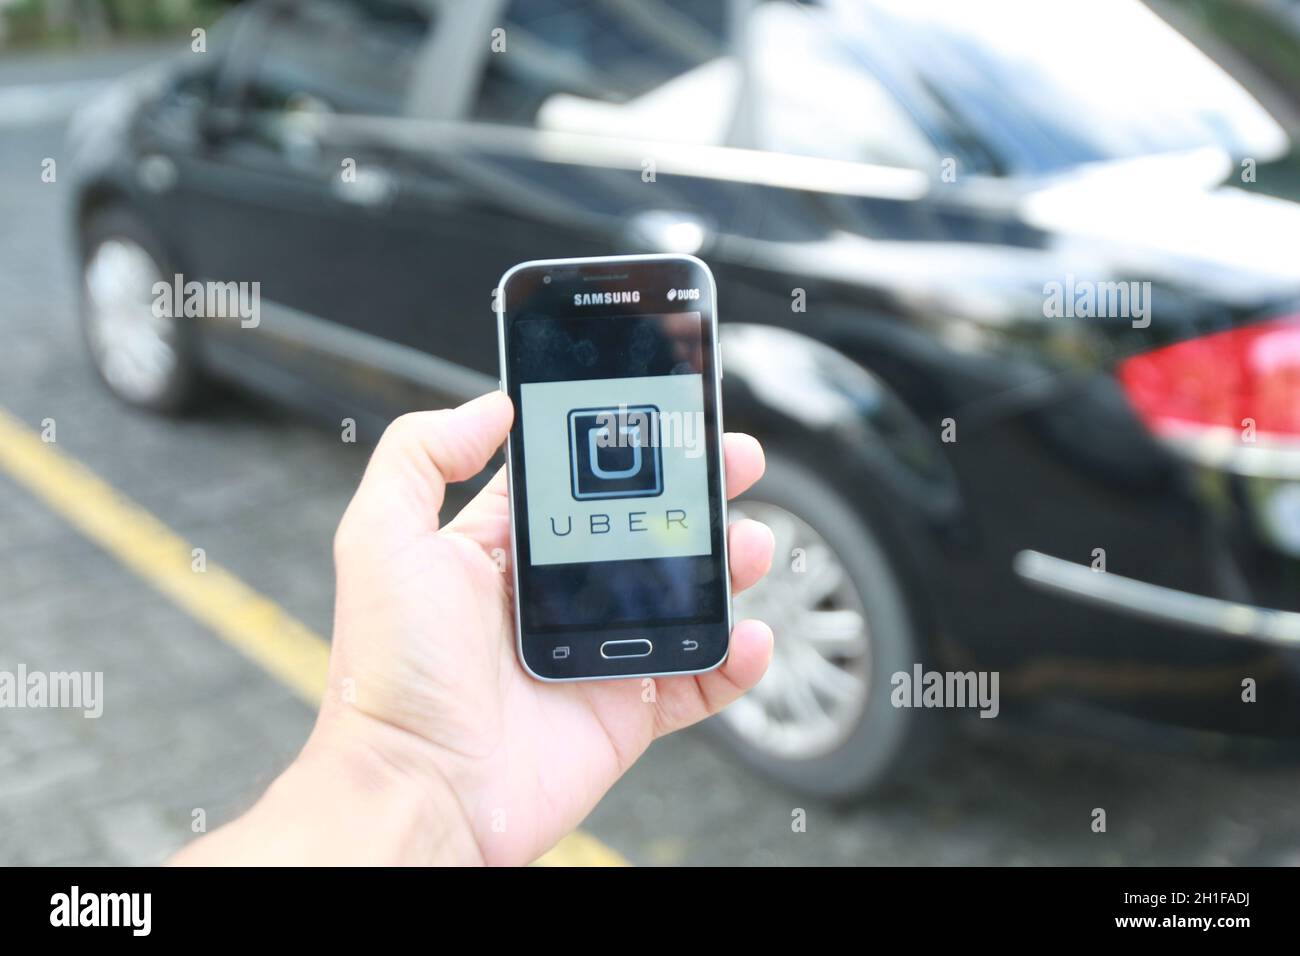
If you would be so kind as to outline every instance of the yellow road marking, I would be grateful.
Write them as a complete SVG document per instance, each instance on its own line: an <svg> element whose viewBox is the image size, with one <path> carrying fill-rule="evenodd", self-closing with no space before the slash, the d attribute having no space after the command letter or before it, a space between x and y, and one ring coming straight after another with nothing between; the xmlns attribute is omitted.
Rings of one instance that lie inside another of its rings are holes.
<svg viewBox="0 0 1300 956"><path fill-rule="evenodd" d="M193 571L193 547L147 511L110 486L89 469L41 438L18 420L0 408L0 467L54 512L314 707L325 691L329 643L275 603L220 566L208 561L204 574ZM542 866L626 865L624 858L589 835L576 831L537 861Z"/></svg>
<svg viewBox="0 0 1300 956"><path fill-rule="evenodd" d="M623 856L597 839L582 831L575 831L567 836L553 848L537 860L533 865L547 867L624 867L632 865Z"/></svg>
<svg viewBox="0 0 1300 956"><path fill-rule="evenodd" d="M191 546L155 517L125 497L84 466L47 443L9 415L0 410L0 465L61 517L308 702L315 705L324 693L329 645L300 622L219 566L208 562L206 573L194 572Z"/></svg>

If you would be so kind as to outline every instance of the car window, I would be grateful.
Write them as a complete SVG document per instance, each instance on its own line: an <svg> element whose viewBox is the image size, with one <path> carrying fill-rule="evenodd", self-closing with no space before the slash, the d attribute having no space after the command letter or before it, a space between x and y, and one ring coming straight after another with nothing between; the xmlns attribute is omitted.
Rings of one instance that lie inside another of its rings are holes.
<svg viewBox="0 0 1300 956"><path fill-rule="evenodd" d="M693 0L599 0L583 3L566 0L517 0L505 20L505 48L490 56L476 106L479 120L530 125L545 130L702 145L727 145L742 91L741 45L729 41L728 15L734 4ZM776 152L929 169L939 161L931 143L875 77L837 51L820 11L777 0L744 7L748 18L743 40L755 93L749 137L754 146Z"/></svg>
<svg viewBox="0 0 1300 956"><path fill-rule="evenodd" d="M426 8L413 0L313 0L273 11L261 54L244 91L244 103L252 110L277 111L306 107L336 113L390 115L402 114L417 60L431 25Z"/></svg>
<svg viewBox="0 0 1300 956"><path fill-rule="evenodd" d="M963 170L1040 175L1083 164L1215 147L1235 157L1272 158L1288 148L1286 133L1238 82L1139 0L982 0L979 4L935 0L823 0L825 41L889 89L945 156L960 157Z"/></svg>
<svg viewBox="0 0 1300 956"><path fill-rule="evenodd" d="M836 42L833 23L823 10L780 0L774 0L755 7L747 31L748 53L755 85L754 116L756 146L769 151L845 161L928 170L937 169L941 158L931 141L884 84Z"/></svg>
<svg viewBox="0 0 1300 956"><path fill-rule="evenodd" d="M507 8L499 41L487 61L473 112L479 120L568 131L672 140L706 140L719 138L734 109L736 84L727 41L729 0L513 0ZM673 90L684 79L690 102L678 103ZM700 82L707 86L705 98L693 95ZM630 108L649 102L652 108L638 112ZM673 108L662 109L665 93Z"/></svg>

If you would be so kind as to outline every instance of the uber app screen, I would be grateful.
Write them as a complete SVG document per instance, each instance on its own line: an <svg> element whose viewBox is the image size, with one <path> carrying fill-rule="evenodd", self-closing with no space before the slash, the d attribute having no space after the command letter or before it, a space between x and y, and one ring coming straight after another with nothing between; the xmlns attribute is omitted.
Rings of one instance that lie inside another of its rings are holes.
<svg viewBox="0 0 1300 956"><path fill-rule="evenodd" d="M520 386L531 564L544 565L708 555L711 551L702 376L694 372L633 377L527 383Z"/></svg>

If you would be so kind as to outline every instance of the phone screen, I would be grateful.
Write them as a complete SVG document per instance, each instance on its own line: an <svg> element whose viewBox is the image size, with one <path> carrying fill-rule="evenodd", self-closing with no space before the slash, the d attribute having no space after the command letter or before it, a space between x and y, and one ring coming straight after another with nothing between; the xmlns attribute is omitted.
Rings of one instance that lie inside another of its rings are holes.
<svg viewBox="0 0 1300 956"><path fill-rule="evenodd" d="M525 662L543 677L581 677L707 669L724 656L730 604L725 557L712 281L700 263L677 259L605 260L578 265L543 264L512 273L505 282L502 321L505 380L517 411L511 453L518 617Z"/></svg>

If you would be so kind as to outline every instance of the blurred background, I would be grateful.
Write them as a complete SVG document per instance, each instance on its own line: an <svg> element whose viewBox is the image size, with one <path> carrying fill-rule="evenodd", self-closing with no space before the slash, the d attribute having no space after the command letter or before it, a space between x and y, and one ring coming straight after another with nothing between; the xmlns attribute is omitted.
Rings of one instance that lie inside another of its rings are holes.
<svg viewBox="0 0 1300 956"><path fill-rule="evenodd" d="M0 708L0 864L150 863L245 808L302 745L321 689L331 623L333 530L383 425L401 411L455 403L497 385L493 286L522 259L660 252L699 254L718 276L727 426L757 433L769 451L769 476L734 509L770 523L779 543L772 577L737 606L774 623L778 658L760 688L707 727L658 743L547 862L665 864L1300 864L1300 256L1300 0L821 0L254 0L0 0L0 671L102 673L103 716L71 708ZM900 707L894 675L931 671L998 675L995 720L973 707ZM159 313L158 282L198 283L198 296Z"/></svg>

